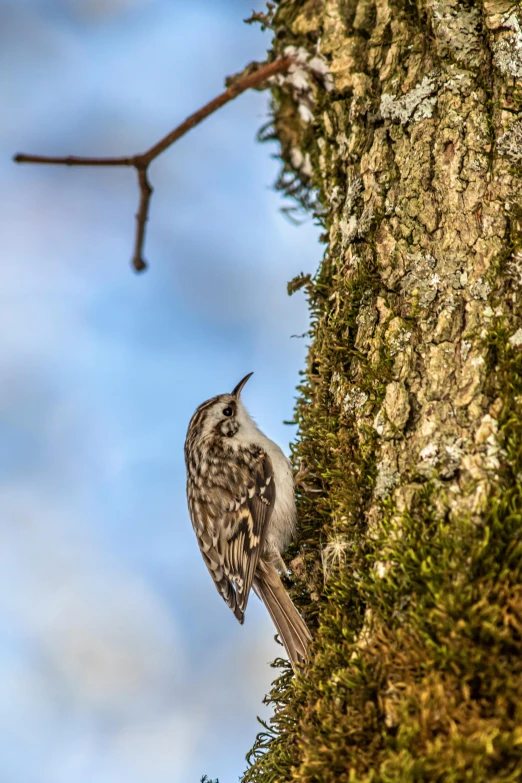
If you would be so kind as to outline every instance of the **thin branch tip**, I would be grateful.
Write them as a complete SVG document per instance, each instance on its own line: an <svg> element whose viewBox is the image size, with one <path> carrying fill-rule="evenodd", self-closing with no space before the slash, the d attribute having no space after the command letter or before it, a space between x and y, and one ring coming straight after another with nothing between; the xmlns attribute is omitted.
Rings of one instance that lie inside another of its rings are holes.
<svg viewBox="0 0 522 783"><path fill-rule="evenodd" d="M138 182L140 197L138 208L136 215L136 226L135 241L132 265L136 272L143 272L148 267L143 257L143 251L145 240L146 226L148 219L150 201L153 191L147 176L148 164L141 162L137 167Z"/></svg>
<svg viewBox="0 0 522 783"><path fill-rule="evenodd" d="M133 258L131 264L134 271L139 274L147 270L148 266L147 262L141 257Z"/></svg>

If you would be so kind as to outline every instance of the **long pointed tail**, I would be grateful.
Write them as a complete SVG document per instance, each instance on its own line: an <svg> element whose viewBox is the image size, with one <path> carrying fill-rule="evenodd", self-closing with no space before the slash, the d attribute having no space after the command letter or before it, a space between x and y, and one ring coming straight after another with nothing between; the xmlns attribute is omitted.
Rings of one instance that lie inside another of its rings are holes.
<svg viewBox="0 0 522 783"><path fill-rule="evenodd" d="M308 655L308 647L312 638L306 625L291 600L283 585L275 566L271 563L260 560L258 565L254 582L255 589L267 608L280 636L294 670L296 670L296 665L305 661Z"/></svg>

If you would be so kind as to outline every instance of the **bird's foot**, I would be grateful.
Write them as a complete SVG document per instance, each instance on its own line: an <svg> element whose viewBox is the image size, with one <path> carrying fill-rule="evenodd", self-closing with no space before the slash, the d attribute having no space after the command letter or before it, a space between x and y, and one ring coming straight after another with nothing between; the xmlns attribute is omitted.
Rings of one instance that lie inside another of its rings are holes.
<svg viewBox="0 0 522 783"><path fill-rule="evenodd" d="M297 472L294 476L294 484L297 488L298 485L304 492L314 493L318 493L323 490L313 488L305 483L305 479L308 477L316 478L316 474L311 473L309 468L305 467L301 457L299 460L299 468Z"/></svg>

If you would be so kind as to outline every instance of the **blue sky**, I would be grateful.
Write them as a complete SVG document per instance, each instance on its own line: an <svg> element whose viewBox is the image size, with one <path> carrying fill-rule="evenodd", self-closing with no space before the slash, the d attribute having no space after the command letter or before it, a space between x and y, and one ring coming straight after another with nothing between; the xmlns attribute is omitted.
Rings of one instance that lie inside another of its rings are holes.
<svg viewBox="0 0 522 783"><path fill-rule="evenodd" d="M142 151L222 89L224 77L265 54L270 35L241 22L253 9L245 0L0 0L0 138L2 282L0 289L0 506L0 778L3 783L197 783L203 774L234 782L245 767L244 755L253 741L273 671L267 663L281 653L262 605L253 597L241 628L216 592L199 554L185 506L183 446L187 423L195 407L209 396L230 390L246 372L256 371L243 396L261 427L285 448L296 432L281 422L291 419L299 370L304 366L305 341L290 338L307 330L308 316L303 295L286 296L286 284L296 273L314 271L322 254L311 222L296 229L281 214L282 199L270 189L279 168L270 146L255 143L255 134L266 118L268 94L253 92L239 98L183 139L151 167L154 192L146 252L151 269L139 277L129 269L137 196L133 171L72 169L13 165L10 156L19 151L47 154L124 154Z"/></svg>

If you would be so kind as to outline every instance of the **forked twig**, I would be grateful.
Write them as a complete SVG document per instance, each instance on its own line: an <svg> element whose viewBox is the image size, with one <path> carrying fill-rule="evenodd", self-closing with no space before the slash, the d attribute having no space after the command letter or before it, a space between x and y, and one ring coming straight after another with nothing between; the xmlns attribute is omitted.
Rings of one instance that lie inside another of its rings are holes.
<svg viewBox="0 0 522 783"><path fill-rule="evenodd" d="M13 160L18 163L48 164L74 166L128 166L136 169L140 194L138 210L136 214L136 230L132 266L138 272L145 270L147 265L143 257L143 251L150 201L153 191L147 176L150 163L184 135L214 112L248 89L258 87L274 75L287 72L294 60L290 57L282 57L270 63L264 63L252 71L247 68L244 74L230 80L228 88L222 93L190 116L186 120L160 140L144 153L123 157L89 157L73 156L55 157L20 153L14 156Z"/></svg>

